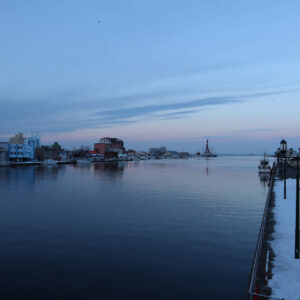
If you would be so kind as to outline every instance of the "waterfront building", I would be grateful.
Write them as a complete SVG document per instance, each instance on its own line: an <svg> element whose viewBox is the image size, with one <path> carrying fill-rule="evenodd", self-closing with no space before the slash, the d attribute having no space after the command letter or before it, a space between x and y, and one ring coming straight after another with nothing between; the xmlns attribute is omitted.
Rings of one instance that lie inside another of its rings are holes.
<svg viewBox="0 0 300 300"><path fill-rule="evenodd" d="M175 151L168 150L164 153L163 158L179 158L179 153L176 151Z"/></svg>
<svg viewBox="0 0 300 300"><path fill-rule="evenodd" d="M32 136L24 138L23 133L19 133L13 137L9 140L8 147L8 156L9 160L15 160L19 161L28 160L33 160L35 157L35 150L40 144L40 136L37 134L33 134Z"/></svg>
<svg viewBox="0 0 300 300"><path fill-rule="evenodd" d="M144 151L139 151L138 154L140 159L143 160L148 160L149 158L148 153Z"/></svg>
<svg viewBox="0 0 300 300"><path fill-rule="evenodd" d="M8 155L9 143L7 142L0 142L0 152L1 150L0 157L0 161L8 161Z"/></svg>
<svg viewBox="0 0 300 300"><path fill-rule="evenodd" d="M95 143L94 146L94 152L95 150L97 154L104 155L104 157L111 157L109 158L115 157L117 158L119 154L123 154L125 151L124 144L122 140L117 138L104 137L99 140L99 143Z"/></svg>
<svg viewBox="0 0 300 300"><path fill-rule="evenodd" d="M88 156L92 157L96 157L97 156L97 152L93 150L89 151L88 152Z"/></svg>
<svg viewBox="0 0 300 300"><path fill-rule="evenodd" d="M9 139L9 144L24 144L25 137L24 139L23 133L19 133L17 134L13 137Z"/></svg>
<svg viewBox="0 0 300 300"><path fill-rule="evenodd" d="M7 151L0 147L0 162L6 161L7 159Z"/></svg>
<svg viewBox="0 0 300 300"><path fill-rule="evenodd" d="M149 156L153 158L161 158L167 151L166 147L162 146L158 148L150 148L149 151Z"/></svg>
<svg viewBox="0 0 300 300"><path fill-rule="evenodd" d="M30 137L25 138L25 144L27 144L33 147L33 148L37 148L40 147L40 135L37 133L32 133Z"/></svg>
<svg viewBox="0 0 300 300"><path fill-rule="evenodd" d="M140 156L135 150L131 149L130 148L127 152L128 158L133 159L139 159L140 157Z"/></svg>
<svg viewBox="0 0 300 300"><path fill-rule="evenodd" d="M65 151L58 142L55 142L50 146L43 145L35 149L35 156L37 160L41 161L48 160L68 160L70 157L70 153L69 151Z"/></svg>
<svg viewBox="0 0 300 300"><path fill-rule="evenodd" d="M156 153L163 154L167 151L166 147L162 146L158 148L150 148L149 151L150 154L154 154Z"/></svg>
<svg viewBox="0 0 300 300"><path fill-rule="evenodd" d="M70 159L70 152L68 151L62 151L60 152L59 153L59 160L66 161Z"/></svg>
<svg viewBox="0 0 300 300"><path fill-rule="evenodd" d="M126 154L118 154L118 160L123 161L129 160L128 159L128 155Z"/></svg>
<svg viewBox="0 0 300 300"><path fill-rule="evenodd" d="M190 157L190 154L187 152L181 152L177 155L179 155L179 158L183 158L186 159Z"/></svg>
<svg viewBox="0 0 300 300"><path fill-rule="evenodd" d="M23 160L29 160L34 158L34 150L31 146L23 144L9 144L9 159L12 160L22 161Z"/></svg>

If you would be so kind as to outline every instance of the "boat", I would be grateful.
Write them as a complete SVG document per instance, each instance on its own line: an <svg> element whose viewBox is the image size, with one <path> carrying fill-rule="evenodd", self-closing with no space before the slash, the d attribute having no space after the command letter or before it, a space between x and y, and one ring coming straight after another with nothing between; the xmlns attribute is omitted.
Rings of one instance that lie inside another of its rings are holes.
<svg viewBox="0 0 300 300"><path fill-rule="evenodd" d="M200 157L217 157L217 154L213 152L212 148L210 148L208 144L208 140L207 138L206 145L204 152L202 154L198 153L202 156Z"/></svg>
<svg viewBox="0 0 300 300"><path fill-rule="evenodd" d="M58 163L58 161L57 160L49 159L45 161L44 160L44 164L49 165L57 165Z"/></svg>
<svg viewBox="0 0 300 300"><path fill-rule="evenodd" d="M97 155L90 160L93 162L103 162L104 160L104 155Z"/></svg>
<svg viewBox="0 0 300 300"><path fill-rule="evenodd" d="M82 158L83 159L76 159L76 164L81 165L87 165L91 164L92 161L90 159L86 159Z"/></svg>
<svg viewBox="0 0 300 300"><path fill-rule="evenodd" d="M260 165L258 167L259 173L269 173L271 172L271 168L269 164L269 160L267 159L266 158L266 154L264 154L264 158L260 161Z"/></svg>

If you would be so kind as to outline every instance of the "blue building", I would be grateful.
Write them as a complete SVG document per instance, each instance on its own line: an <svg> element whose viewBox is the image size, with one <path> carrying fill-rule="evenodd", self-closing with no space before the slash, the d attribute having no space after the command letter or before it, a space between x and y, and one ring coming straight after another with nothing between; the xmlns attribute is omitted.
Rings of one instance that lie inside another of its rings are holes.
<svg viewBox="0 0 300 300"><path fill-rule="evenodd" d="M30 137L25 138L23 137L23 133L19 133L14 137L10 139L8 147L8 152L9 160L24 161L29 160L33 160L35 157L35 149L40 146L40 136L37 134L35 134Z"/></svg>

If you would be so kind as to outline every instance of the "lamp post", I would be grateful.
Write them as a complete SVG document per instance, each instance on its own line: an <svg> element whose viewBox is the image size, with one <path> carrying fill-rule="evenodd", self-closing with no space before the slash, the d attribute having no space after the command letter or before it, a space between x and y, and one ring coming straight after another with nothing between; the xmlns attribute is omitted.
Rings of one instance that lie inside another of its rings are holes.
<svg viewBox="0 0 300 300"><path fill-rule="evenodd" d="M287 142L283 139L280 143L280 147L281 155L284 159L284 199L286 199L286 160L287 146Z"/></svg>
<svg viewBox="0 0 300 300"><path fill-rule="evenodd" d="M280 146L280 150L282 154L285 154L287 151L287 142L283 139L282 141L281 139Z"/></svg>
<svg viewBox="0 0 300 300"><path fill-rule="evenodd" d="M286 199L286 156L284 156L284 199Z"/></svg>
<svg viewBox="0 0 300 300"><path fill-rule="evenodd" d="M299 154L297 154L297 166L296 185L296 220L295 225L296 223L295 234L295 258L298 259L299 259L300 255L299 250Z"/></svg>

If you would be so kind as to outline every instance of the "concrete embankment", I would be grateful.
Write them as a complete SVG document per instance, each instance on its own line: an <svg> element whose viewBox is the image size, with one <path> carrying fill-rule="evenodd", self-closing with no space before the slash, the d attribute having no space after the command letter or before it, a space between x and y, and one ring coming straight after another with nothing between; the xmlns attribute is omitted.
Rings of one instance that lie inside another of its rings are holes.
<svg viewBox="0 0 300 300"><path fill-rule="evenodd" d="M31 166L44 165L48 165L47 163L48 162L38 161L21 161L17 162L13 161L2 161L4 162L0 162L0 167L5 167L24 166ZM132 160L99 160L97 161L90 161L93 163L112 163L123 162L134 161ZM58 160L57 165L76 164L78 162L74 159L70 160L59 161ZM54 164L49 164L49 165L53 165Z"/></svg>
<svg viewBox="0 0 300 300"><path fill-rule="evenodd" d="M2 161L4 162L0 162L0 167L6 167L23 166L30 166L45 165L45 163L40 161L21 161L17 162L13 161ZM74 160L69 160L67 161L58 161L58 165L70 164L74 164L77 162Z"/></svg>
<svg viewBox="0 0 300 300"><path fill-rule="evenodd" d="M7 167L11 165L11 163L7 161L1 161L0 163L0 167Z"/></svg>
<svg viewBox="0 0 300 300"><path fill-rule="evenodd" d="M265 208L260 230L249 282L248 293L248 299L283 299L287 300L300 299L300 286L298 282L300 275L300 259L297 259L296 241L299 233L296 229L296 170L292 168L283 169L283 165L272 174L269 186L269 191L266 201Z"/></svg>
<svg viewBox="0 0 300 300"><path fill-rule="evenodd" d="M274 202L275 198L273 189L276 176L277 167L274 163L270 177L269 186L269 190L267 196L263 215L259 233L255 252L253 262L249 279L248 292L248 299L280 299L270 297L272 292L270 287L268 286L268 282L272 275L272 262L274 258L274 253L271 247L270 243L272 239L272 234L274 230L274 219L273 208L275 204Z"/></svg>

